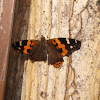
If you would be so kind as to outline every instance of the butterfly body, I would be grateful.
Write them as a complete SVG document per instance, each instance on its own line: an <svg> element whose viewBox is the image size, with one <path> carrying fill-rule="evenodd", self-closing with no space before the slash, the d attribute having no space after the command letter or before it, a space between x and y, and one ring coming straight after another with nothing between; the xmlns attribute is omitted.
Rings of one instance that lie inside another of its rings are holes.
<svg viewBox="0 0 100 100"><path fill-rule="evenodd" d="M48 55L48 63L50 66L50 64L54 66L56 68L57 68L64 62L63 58L64 56L68 56L74 52L75 51L80 49L81 43L80 41L74 39L58 38L57 38L46 40L45 37L41 37L41 40L24 40L17 42L13 43L12 45L15 50L19 50L21 53L28 54L30 59L33 61L44 61L44 63L47 59L47 53Z"/></svg>
<svg viewBox="0 0 100 100"><path fill-rule="evenodd" d="M46 61L47 59L47 45L46 41L44 37L42 37L40 41L39 40L39 44L38 42L37 44L33 46L32 50L29 52L29 56L31 60L36 61Z"/></svg>

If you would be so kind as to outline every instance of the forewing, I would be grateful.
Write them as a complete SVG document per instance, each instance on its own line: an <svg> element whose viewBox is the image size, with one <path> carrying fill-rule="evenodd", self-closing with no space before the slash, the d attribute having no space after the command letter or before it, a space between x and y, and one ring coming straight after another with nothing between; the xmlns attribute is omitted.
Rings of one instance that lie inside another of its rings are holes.
<svg viewBox="0 0 100 100"><path fill-rule="evenodd" d="M60 52L62 56L68 56L74 52L75 51L80 49L81 43L80 41L74 39L64 38L54 38L56 39L51 39L47 41L48 43L53 45L58 51L59 52Z"/></svg>
<svg viewBox="0 0 100 100"><path fill-rule="evenodd" d="M33 46L34 46L40 43L40 41L34 40L21 40L23 41L19 41L12 44L12 48L13 46L14 50L18 50L22 53L26 54L30 54L28 53L32 50Z"/></svg>

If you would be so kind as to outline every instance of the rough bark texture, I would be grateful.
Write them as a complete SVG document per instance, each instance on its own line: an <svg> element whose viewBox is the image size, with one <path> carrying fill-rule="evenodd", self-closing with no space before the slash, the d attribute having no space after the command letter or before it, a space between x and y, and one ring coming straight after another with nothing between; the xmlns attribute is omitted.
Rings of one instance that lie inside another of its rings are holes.
<svg viewBox="0 0 100 100"><path fill-rule="evenodd" d="M14 33L13 37L13 41L17 40L18 38L16 40L17 33L20 32L20 35L21 39L25 39L25 34L24 36L26 29L25 24L26 24L28 25L27 35L27 39L40 39L41 35L45 36L47 39L52 38L59 37L74 38L80 40L82 43L80 50L79 50L75 52L69 57L64 57L64 62L61 67L61 69L55 69L52 65L48 66L47 61L46 63L42 62L37 62L33 63L29 60L24 61L25 57L23 55L19 55L16 53L17 57L12 54L16 51L11 52L11 57L9 63L10 68L12 65L12 70L11 67L8 73L11 71L12 73L11 73L7 76L12 78L11 79L9 80L13 82L8 83L8 87L10 87L10 90L6 90L11 94L8 96L14 98L9 100L16 100L13 96L19 99L24 100L100 100L100 46L100 25L99 27L100 19L100 1L92 0L38 0L32 0L30 3L30 9L25 10L26 12L22 11L23 15L26 20L27 23L23 24L24 25L19 28L15 27L22 24L23 21L19 21L20 17L18 16L16 17L14 26L13 31L18 30ZM14 91L14 95L10 93L15 87L16 91ZM12 63L12 59L14 59L16 58L16 62L15 60ZM24 26L22 32L20 28ZM26 1L22 0L24 1L22 4L26 2ZM21 7L25 8L23 7L25 6L20 6ZM21 76L23 77L21 80ZM10 99L6 99L4 100L8 100ZM12 79L13 76L14 80Z"/></svg>

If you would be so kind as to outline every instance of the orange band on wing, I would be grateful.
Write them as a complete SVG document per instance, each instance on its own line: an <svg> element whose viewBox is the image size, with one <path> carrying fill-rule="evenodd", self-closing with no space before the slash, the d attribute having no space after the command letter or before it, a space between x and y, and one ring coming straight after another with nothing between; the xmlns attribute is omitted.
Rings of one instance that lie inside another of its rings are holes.
<svg viewBox="0 0 100 100"><path fill-rule="evenodd" d="M57 45L56 48L59 49L61 48L63 52L62 53L61 55L64 56L68 53L68 50L66 49L64 44L60 44L62 43L57 39L59 38L55 38L55 40L52 40L52 43L55 44L57 43L58 47Z"/></svg>
<svg viewBox="0 0 100 100"><path fill-rule="evenodd" d="M63 62L64 61L60 62L62 61L60 61L56 62L54 65L53 63L54 68L59 68L60 66Z"/></svg>
<svg viewBox="0 0 100 100"><path fill-rule="evenodd" d="M24 48L23 53L28 54L27 49L30 49L31 51L32 47L30 47L34 45L34 42L30 42L32 41L30 39L27 43L26 47L25 45Z"/></svg>

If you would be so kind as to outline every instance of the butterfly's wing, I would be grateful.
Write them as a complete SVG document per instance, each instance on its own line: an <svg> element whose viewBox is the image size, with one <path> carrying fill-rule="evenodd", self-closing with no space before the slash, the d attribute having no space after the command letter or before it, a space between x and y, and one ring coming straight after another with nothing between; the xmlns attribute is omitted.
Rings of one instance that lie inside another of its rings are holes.
<svg viewBox="0 0 100 100"><path fill-rule="evenodd" d="M36 40L21 40L23 41L19 41L12 44L12 46L14 49L15 50L21 51L20 52L25 54L29 54L29 53L32 49L33 46L39 44L40 42Z"/></svg>
<svg viewBox="0 0 100 100"><path fill-rule="evenodd" d="M55 48L60 52L62 56L68 56L74 52L75 51L80 49L81 43L80 41L74 39L64 38L57 38L53 39L48 40L48 43L52 44L53 45L54 45Z"/></svg>
<svg viewBox="0 0 100 100"><path fill-rule="evenodd" d="M47 44L48 58L48 63L54 65L54 67L59 67L63 62L63 56L68 56L74 52L75 51L80 49L81 43L80 41L73 39L60 38L57 38L53 39L47 40Z"/></svg>
<svg viewBox="0 0 100 100"><path fill-rule="evenodd" d="M47 42L47 46L48 60L48 64L50 64L54 66L54 68L58 68L63 62L63 58L61 54L60 55L60 51L59 53L58 51L52 44L48 43Z"/></svg>
<svg viewBox="0 0 100 100"><path fill-rule="evenodd" d="M73 39L65 38L59 38L57 39L61 42L59 43L62 44L61 50L62 49L61 51L63 56L69 56L70 55L75 51L79 50L81 46L81 42L77 40ZM64 44L64 48L63 46ZM58 47L59 49L59 46ZM67 51L67 52L66 53L66 51Z"/></svg>
<svg viewBox="0 0 100 100"><path fill-rule="evenodd" d="M43 50L41 45L41 41L35 40L21 40L23 41L16 42L12 44L12 46L15 50L19 50L20 52L24 54L28 54L29 56L29 58L32 62L37 61L46 61L47 59L47 55L46 50Z"/></svg>

